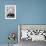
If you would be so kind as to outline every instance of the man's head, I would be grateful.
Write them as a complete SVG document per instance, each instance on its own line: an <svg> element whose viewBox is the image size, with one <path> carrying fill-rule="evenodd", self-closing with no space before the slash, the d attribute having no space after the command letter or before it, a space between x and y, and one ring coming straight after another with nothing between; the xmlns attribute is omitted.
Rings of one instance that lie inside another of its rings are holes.
<svg viewBox="0 0 46 46"><path fill-rule="evenodd" d="M10 8L8 11L8 13L14 13L15 12L14 8Z"/></svg>

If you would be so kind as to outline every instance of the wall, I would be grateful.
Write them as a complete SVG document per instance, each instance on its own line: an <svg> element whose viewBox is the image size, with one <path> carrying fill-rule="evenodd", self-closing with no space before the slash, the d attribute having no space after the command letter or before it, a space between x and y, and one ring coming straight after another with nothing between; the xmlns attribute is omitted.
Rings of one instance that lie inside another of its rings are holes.
<svg viewBox="0 0 46 46"><path fill-rule="evenodd" d="M0 44L3 43L3 44L7 44L8 42L7 35L8 37L9 32L13 31L18 32L17 28L17 24L46 24L46 0L0 0ZM5 13L4 10L5 12L5 5L7 4L16 4L16 20L5 20L5 15L4 17ZM17 44L17 39L16 42Z"/></svg>
<svg viewBox="0 0 46 46"><path fill-rule="evenodd" d="M16 36L17 34L17 19L15 20L6 20L5 17L5 5L10 4L14 4L15 6L16 2L15 0L14 1L12 0L0 0L0 44L7 44L9 42L8 37L9 33L12 32L16 32ZM15 42L17 43L18 41L17 42L18 37Z"/></svg>

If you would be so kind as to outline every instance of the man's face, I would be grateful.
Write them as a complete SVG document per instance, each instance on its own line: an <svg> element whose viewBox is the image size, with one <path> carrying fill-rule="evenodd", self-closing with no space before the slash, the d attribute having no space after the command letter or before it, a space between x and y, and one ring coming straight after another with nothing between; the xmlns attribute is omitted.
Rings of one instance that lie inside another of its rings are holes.
<svg viewBox="0 0 46 46"><path fill-rule="evenodd" d="M8 13L14 13L16 11L14 9L10 8L8 11Z"/></svg>

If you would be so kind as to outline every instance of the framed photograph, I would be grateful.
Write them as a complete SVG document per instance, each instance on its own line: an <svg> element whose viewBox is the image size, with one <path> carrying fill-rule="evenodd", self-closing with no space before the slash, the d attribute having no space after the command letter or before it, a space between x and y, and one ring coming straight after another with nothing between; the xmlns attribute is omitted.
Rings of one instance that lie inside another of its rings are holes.
<svg viewBox="0 0 46 46"><path fill-rule="evenodd" d="M5 5L5 19L16 19L16 5Z"/></svg>
<svg viewBox="0 0 46 46"><path fill-rule="evenodd" d="M18 40L19 42L23 40L27 40L36 41L46 41L46 25L42 24L44 25L40 24L42 25L37 24L33 25L35 24L19 24L18 27Z"/></svg>

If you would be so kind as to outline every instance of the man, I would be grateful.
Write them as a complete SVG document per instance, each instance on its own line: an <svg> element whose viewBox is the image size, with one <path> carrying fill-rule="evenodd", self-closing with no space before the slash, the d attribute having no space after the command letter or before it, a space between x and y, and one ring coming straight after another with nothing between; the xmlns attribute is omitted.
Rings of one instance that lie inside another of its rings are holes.
<svg viewBox="0 0 46 46"><path fill-rule="evenodd" d="M15 13L15 10L11 8L8 10L8 12L7 17L12 18L16 17L15 16L14 11Z"/></svg>

